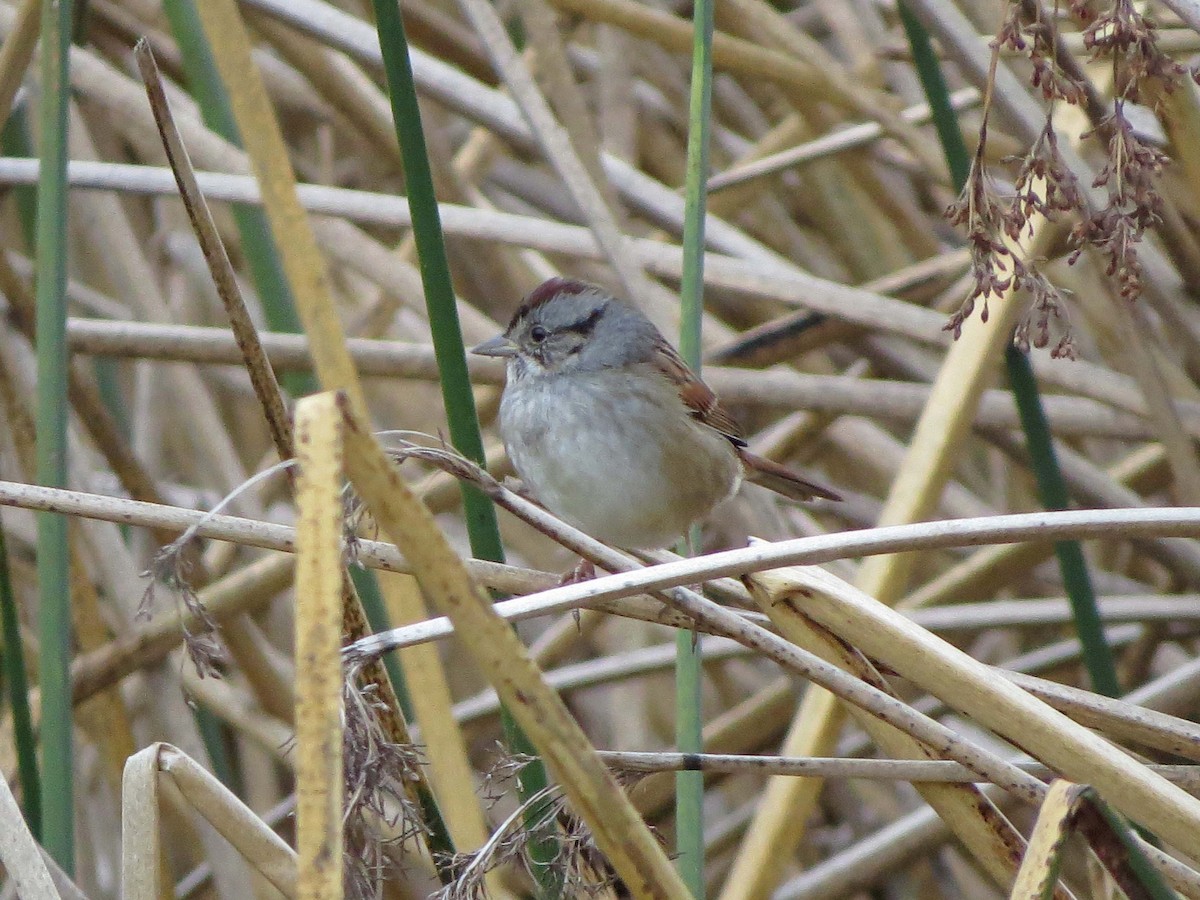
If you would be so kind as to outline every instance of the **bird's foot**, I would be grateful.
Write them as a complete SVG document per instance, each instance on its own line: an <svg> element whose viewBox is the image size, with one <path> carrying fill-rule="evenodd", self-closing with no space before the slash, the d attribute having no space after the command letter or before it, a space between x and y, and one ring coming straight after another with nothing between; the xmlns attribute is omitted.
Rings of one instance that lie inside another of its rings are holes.
<svg viewBox="0 0 1200 900"><path fill-rule="evenodd" d="M580 583L594 579L596 576L596 570L594 564L589 560L585 559L581 559L577 565L562 576L559 583L559 587Z"/></svg>

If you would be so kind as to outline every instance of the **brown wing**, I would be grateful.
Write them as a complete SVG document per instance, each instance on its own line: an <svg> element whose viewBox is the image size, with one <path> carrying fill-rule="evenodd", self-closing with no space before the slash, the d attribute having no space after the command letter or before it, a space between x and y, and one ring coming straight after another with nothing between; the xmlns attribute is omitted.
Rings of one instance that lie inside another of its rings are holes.
<svg viewBox="0 0 1200 900"><path fill-rule="evenodd" d="M662 339L653 358L654 364L677 388L681 399L694 418L724 435L737 446L745 447L739 425L721 405L716 395L686 364L670 344Z"/></svg>
<svg viewBox="0 0 1200 900"><path fill-rule="evenodd" d="M806 501L818 498L833 501L841 501L841 496L834 491L816 482L812 481L773 461L753 454L743 448L739 454L745 466L747 479L753 483L763 486L785 497L799 501Z"/></svg>
<svg viewBox="0 0 1200 900"><path fill-rule="evenodd" d="M802 477L784 466L749 452L736 421L722 408L716 395L683 361L675 350L665 340L661 340L653 359L655 365L677 388L681 399L694 418L724 435L734 445L745 468L748 479L793 500L805 501L819 498L835 501L841 500L840 495L826 487Z"/></svg>

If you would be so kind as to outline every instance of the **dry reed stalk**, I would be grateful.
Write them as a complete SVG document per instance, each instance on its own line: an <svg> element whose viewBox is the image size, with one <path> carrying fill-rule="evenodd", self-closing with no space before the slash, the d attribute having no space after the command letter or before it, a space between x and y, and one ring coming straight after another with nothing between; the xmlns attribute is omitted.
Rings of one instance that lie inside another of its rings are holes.
<svg viewBox="0 0 1200 900"><path fill-rule="evenodd" d="M937 785L917 786L923 797L993 880L1003 889L1009 886L1015 874L1013 861L1024 855L1025 840L995 805L977 789ZM780 600L780 596L765 588L764 581L754 581L756 598L786 638L866 680L886 689L886 683L873 664L850 645L841 642L837 635L816 624L794 606ZM937 757L936 751L899 731L888 727L855 710L854 716L873 741L890 756L895 758L932 759ZM773 573L762 578L774 578Z"/></svg>
<svg viewBox="0 0 1200 900"><path fill-rule="evenodd" d="M27 0L21 6L11 34L0 51L0 121L7 120L17 93L32 58L38 37L38 6L33 0Z"/></svg>
<svg viewBox="0 0 1200 900"><path fill-rule="evenodd" d="M1077 773L1081 782L1095 785L1102 795L1136 821L1141 821L1186 853L1194 856L1200 818L1200 801L1131 761L1128 756L1066 717L1056 714L1018 689L994 679L981 664L948 645L943 644L851 586L816 569L781 570L754 578L767 603L788 603L884 665L926 687L977 720L1045 760L1058 771Z"/></svg>
<svg viewBox="0 0 1200 900"><path fill-rule="evenodd" d="M337 900L342 897L344 850L343 712L341 704L344 676L341 654L341 630L343 507L343 449L338 420L329 394L301 400L296 409L297 481L296 656L296 736L298 897L302 900Z"/></svg>
<svg viewBox="0 0 1200 900"><path fill-rule="evenodd" d="M200 815L240 853L253 868L287 897L295 897L297 889L296 855L294 851L212 775L176 748L157 742L130 757L125 767L122 803L123 854L122 859L122 895L133 900L156 900L161 896L160 861L163 845L160 829L164 803L163 782L168 781L190 808Z"/></svg>
<svg viewBox="0 0 1200 900"><path fill-rule="evenodd" d="M0 837L0 859L21 896L36 900L58 900L60 895L42 856L42 850L30 832L24 820L22 812L6 781L0 783L0 812L9 824Z"/></svg>
<svg viewBox="0 0 1200 900"><path fill-rule="evenodd" d="M888 492L879 520L887 524L918 521L929 513L944 487L966 436L966 426L986 384L993 374L1021 311L1013 292L1007 289L989 301L994 310L987 326L977 318L956 329L956 341L947 355L910 441L909 451ZM758 814L761 827L755 828L736 861L723 900L746 900L763 895L778 871L775 852L779 846L795 846L802 835L784 824L789 821L806 821L814 809L820 785L810 780L776 781ZM807 696L794 721L784 751L791 755L818 756L829 754L840 731L841 713L832 696L816 693ZM909 554L873 558L864 564L855 581L867 594L892 604L904 593L915 559ZM1047 235L1047 223L1039 220L1031 229L1029 253L1036 256Z"/></svg>
<svg viewBox="0 0 1200 900"><path fill-rule="evenodd" d="M413 496L371 436L363 431L349 404L341 404L348 419L347 464L351 480L383 530L416 562L423 586L443 610L459 623L460 636L540 752L577 813L590 825L597 843L624 881L639 895L650 897L685 897L687 892L659 846L606 769L599 762L583 734L555 694L548 691L515 634L494 612L470 579L423 506Z"/></svg>

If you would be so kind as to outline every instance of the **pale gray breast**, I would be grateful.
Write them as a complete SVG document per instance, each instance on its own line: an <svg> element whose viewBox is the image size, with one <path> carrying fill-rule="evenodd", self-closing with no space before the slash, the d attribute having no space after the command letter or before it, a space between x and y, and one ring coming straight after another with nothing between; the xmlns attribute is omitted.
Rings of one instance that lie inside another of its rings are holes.
<svg viewBox="0 0 1200 900"><path fill-rule="evenodd" d="M501 410L501 432L515 468L536 497L553 512L600 539L625 547L663 546L681 534L688 525L737 488L741 468L732 446L724 437L692 420L668 381L635 367L635 372L611 370L519 380L506 390Z"/></svg>

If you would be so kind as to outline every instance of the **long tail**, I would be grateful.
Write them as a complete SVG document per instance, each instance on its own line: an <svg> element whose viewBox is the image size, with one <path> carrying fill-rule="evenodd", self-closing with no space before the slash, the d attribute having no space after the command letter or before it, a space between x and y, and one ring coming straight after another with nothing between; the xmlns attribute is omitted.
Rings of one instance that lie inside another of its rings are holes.
<svg viewBox="0 0 1200 900"><path fill-rule="evenodd" d="M830 489L801 477L782 465L744 450L739 451L746 468L746 478L751 482L765 487L787 498L799 501L805 501L819 498L839 502L842 498L837 493Z"/></svg>

